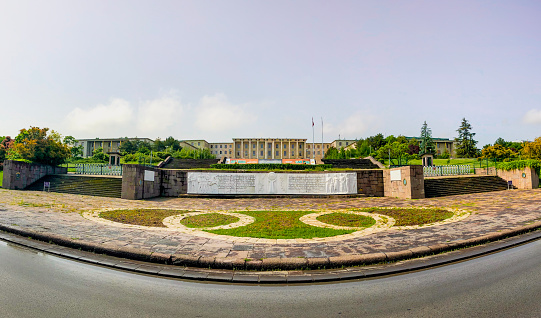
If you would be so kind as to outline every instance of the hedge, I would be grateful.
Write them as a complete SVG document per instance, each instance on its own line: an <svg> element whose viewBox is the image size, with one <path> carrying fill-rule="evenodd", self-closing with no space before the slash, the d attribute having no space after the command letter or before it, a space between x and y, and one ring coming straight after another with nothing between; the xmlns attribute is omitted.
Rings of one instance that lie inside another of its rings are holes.
<svg viewBox="0 0 541 318"><path fill-rule="evenodd" d="M210 168L229 170L291 170L316 170L321 171L331 169L332 165L328 164L314 165L288 164L213 164Z"/></svg>

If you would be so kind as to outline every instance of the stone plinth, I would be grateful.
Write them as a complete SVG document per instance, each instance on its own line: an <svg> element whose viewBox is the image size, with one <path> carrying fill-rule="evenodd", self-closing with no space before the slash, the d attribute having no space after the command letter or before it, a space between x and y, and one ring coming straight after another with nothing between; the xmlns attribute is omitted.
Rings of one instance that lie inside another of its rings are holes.
<svg viewBox="0 0 541 318"><path fill-rule="evenodd" d="M394 197L408 199L418 199L425 198L424 187L424 180L423 167L420 165L415 165L413 166L407 166L385 170L383 174L384 180L384 195L390 197Z"/></svg>
<svg viewBox="0 0 541 318"><path fill-rule="evenodd" d="M162 174L160 169L141 165L131 164L126 164L123 166L122 189L121 198L134 200L151 198L160 196L161 192Z"/></svg>
<svg viewBox="0 0 541 318"><path fill-rule="evenodd" d="M521 189L535 189L539 187L539 177L535 170L527 166L526 168L518 170L507 171L501 170L497 170L497 175L501 178L507 181L512 181L512 185L516 188Z"/></svg>

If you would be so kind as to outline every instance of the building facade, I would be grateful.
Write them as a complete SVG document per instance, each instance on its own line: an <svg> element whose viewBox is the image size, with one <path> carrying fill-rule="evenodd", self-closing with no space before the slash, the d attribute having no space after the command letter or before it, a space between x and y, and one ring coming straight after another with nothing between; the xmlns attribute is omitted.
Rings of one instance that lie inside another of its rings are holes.
<svg viewBox="0 0 541 318"><path fill-rule="evenodd" d="M82 157L85 158L92 157L95 149L102 148L104 153L113 152L119 152L120 147L122 143L126 138L103 138L105 139L98 138L93 139L78 139L75 144L75 146L83 146L83 152ZM146 138L127 138L128 140L133 141L139 140L144 142L153 143L153 140Z"/></svg>

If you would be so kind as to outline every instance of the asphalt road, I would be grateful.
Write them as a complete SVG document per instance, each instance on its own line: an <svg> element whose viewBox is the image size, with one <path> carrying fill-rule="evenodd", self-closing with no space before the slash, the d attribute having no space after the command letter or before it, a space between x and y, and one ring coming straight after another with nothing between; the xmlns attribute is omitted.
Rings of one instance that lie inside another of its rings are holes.
<svg viewBox="0 0 541 318"><path fill-rule="evenodd" d="M0 240L0 317L236 317L477 317L541 317L541 240L498 253L460 263L424 271L379 279L330 284L291 286L245 286L190 282L150 277L93 266L56 257L11 245Z"/></svg>

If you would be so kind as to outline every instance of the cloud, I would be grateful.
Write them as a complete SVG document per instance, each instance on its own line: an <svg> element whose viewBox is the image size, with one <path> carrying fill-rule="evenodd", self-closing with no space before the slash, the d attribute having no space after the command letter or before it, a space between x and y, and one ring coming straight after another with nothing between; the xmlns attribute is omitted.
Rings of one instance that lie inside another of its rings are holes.
<svg viewBox="0 0 541 318"><path fill-rule="evenodd" d="M163 98L142 102L138 108L137 121L137 130L144 133L152 133L165 132L172 126L180 121L183 110L180 102L177 98L171 97L163 97Z"/></svg>
<svg viewBox="0 0 541 318"><path fill-rule="evenodd" d="M205 96L200 100L199 104L195 110L195 127L201 131L210 132L222 132L238 128L245 127L252 124L258 118L247 110L248 105L235 105L228 102L227 97L223 94L217 94L213 96Z"/></svg>
<svg viewBox="0 0 541 318"><path fill-rule="evenodd" d="M324 128L325 136L329 134L337 138L339 134L341 139L355 139L362 138L367 132L377 128L377 117L371 114L359 111L350 115L346 118L340 124L336 126L332 124L324 123Z"/></svg>
<svg viewBox="0 0 541 318"><path fill-rule="evenodd" d="M523 118L523 122L527 124L541 124L541 110L533 109L531 109L525 114Z"/></svg>
<svg viewBox="0 0 541 318"><path fill-rule="evenodd" d="M132 123L134 118L134 112L132 107L128 101L119 98L115 98L110 100L109 104L100 104L91 109L85 110L80 108L76 108L67 115L65 119L68 128L74 132L87 133L94 135L98 134L103 131L110 131L113 127L115 131L118 131Z"/></svg>

